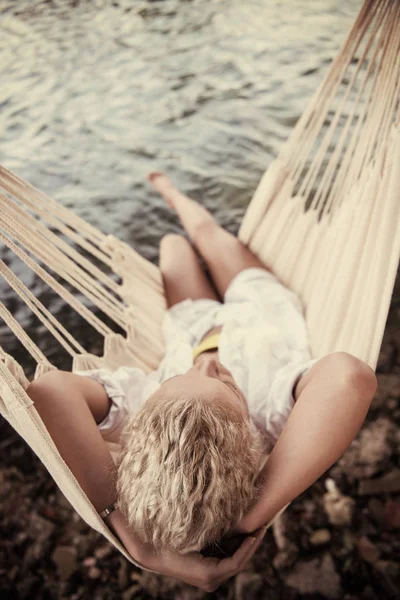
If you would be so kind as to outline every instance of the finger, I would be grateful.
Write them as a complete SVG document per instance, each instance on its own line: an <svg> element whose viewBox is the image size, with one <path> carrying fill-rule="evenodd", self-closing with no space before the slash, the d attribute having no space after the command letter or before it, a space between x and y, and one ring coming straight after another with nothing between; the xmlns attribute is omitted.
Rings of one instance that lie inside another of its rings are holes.
<svg viewBox="0 0 400 600"><path fill-rule="evenodd" d="M237 551L236 551L231 558L232 560L232 568L236 570L240 568L244 561L246 561L248 556L251 556L253 552L253 548L257 545L258 540L258 536L252 535L247 537Z"/></svg>
<svg viewBox="0 0 400 600"><path fill-rule="evenodd" d="M240 570L240 565L243 561L252 547L256 542L258 538L249 536L244 541L233 556L221 560L215 559L211 559L215 565L212 574L209 571L206 585L211 587L212 589L206 591L213 591L228 579L237 574Z"/></svg>
<svg viewBox="0 0 400 600"><path fill-rule="evenodd" d="M212 585L219 585L242 570L243 566L252 556L261 542L266 530L266 526L258 531L257 535L250 536L246 537L242 544L232 556L221 560L215 559L205 559L208 561L213 561L214 567L211 578L208 570L208 583Z"/></svg>
<svg viewBox="0 0 400 600"><path fill-rule="evenodd" d="M254 555L261 544L265 534L267 527L262 527L258 532L255 538L255 543L254 543L247 549L246 553L242 559L238 568L242 570L243 567L252 557Z"/></svg>
<svg viewBox="0 0 400 600"><path fill-rule="evenodd" d="M241 545L233 555L224 559L220 560L216 568L216 577L229 577L237 573L241 565L247 558L247 557L252 555L253 548L262 537L262 533L261 531L257 533L259 534L246 537Z"/></svg>

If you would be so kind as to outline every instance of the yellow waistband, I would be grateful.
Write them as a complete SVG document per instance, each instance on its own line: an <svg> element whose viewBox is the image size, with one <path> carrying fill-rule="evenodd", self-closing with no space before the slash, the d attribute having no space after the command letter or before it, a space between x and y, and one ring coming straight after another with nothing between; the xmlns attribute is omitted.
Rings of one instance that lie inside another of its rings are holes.
<svg viewBox="0 0 400 600"><path fill-rule="evenodd" d="M217 349L219 345L220 332L209 336L203 340L198 346L193 349L193 360L200 354L206 350Z"/></svg>

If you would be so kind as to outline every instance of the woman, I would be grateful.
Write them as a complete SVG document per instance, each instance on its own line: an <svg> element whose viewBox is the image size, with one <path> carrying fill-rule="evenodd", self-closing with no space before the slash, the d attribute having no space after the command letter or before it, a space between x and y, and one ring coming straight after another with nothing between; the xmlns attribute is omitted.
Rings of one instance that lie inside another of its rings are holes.
<svg viewBox="0 0 400 600"><path fill-rule="evenodd" d="M163 238L160 250L160 264L168 307L164 323L166 353L158 369L149 375L136 368L121 368L113 373L103 369L73 373L52 371L30 384L28 392L62 455L96 509L138 563L145 567L210 591L246 567L265 534L266 525L340 457L360 429L377 386L375 373L367 364L346 352L336 352L317 359L311 359L301 300L281 283L275 274L233 236L218 226L208 211L176 189L164 174L151 172L148 179L178 215L194 247L185 238L171 234ZM229 559L205 558L199 550L233 533L253 533ZM107 438L121 442L121 452L115 465L104 442ZM195 248L205 261L211 280L204 273L198 261Z"/></svg>

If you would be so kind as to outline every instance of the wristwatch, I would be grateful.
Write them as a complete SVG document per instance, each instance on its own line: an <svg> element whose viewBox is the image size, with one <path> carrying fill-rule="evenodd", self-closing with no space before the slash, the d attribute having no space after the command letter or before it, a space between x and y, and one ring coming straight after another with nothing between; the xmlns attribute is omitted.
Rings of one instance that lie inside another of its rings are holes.
<svg viewBox="0 0 400 600"><path fill-rule="evenodd" d="M117 504L116 502L107 506L105 509L100 512L99 513L100 517L104 519L107 516L118 508Z"/></svg>

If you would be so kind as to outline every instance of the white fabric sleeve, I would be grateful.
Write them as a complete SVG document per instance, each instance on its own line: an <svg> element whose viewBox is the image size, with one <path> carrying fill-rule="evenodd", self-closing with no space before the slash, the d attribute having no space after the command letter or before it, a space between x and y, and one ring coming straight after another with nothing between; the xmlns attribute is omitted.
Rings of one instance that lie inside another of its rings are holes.
<svg viewBox="0 0 400 600"><path fill-rule="evenodd" d="M105 418L97 425L105 439L117 440L120 434L127 416L140 410L141 396L145 380L145 372L138 368L121 367L115 371L111 371L106 369L96 369L85 371L75 371L76 374L88 377L99 383L104 387L107 394L111 401L111 406L109 411Z"/></svg>
<svg viewBox="0 0 400 600"><path fill-rule="evenodd" d="M277 371L267 397L265 415L265 423L267 431L275 443L278 439L295 404L295 399L293 393L294 388L301 376L319 360L314 358L300 364L289 363Z"/></svg>

